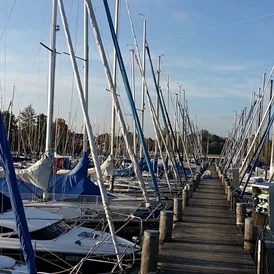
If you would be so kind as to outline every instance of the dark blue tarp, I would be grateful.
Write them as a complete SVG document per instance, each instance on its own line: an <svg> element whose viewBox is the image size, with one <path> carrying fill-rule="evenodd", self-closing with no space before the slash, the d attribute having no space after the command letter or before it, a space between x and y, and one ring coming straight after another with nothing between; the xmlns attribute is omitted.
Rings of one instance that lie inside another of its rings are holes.
<svg viewBox="0 0 274 274"><path fill-rule="evenodd" d="M133 167L131 164L131 166L124 168L116 169L115 172L115 176L126 177L132 177L136 174L135 173L133 169Z"/></svg>
<svg viewBox="0 0 274 274"><path fill-rule="evenodd" d="M97 196L101 196L99 187L92 182L87 176L88 165L89 161L88 156L85 151L77 166L67 173L60 175L53 175L50 180L50 184L49 193L62 194L68 195L71 198L82 196L91 196L89 195Z"/></svg>
<svg viewBox="0 0 274 274"><path fill-rule="evenodd" d="M91 196L101 196L99 187L92 182L87 176L88 165L89 161L87 153L85 152L76 167L67 173L58 175L55 174L51 176L49 184L49 192L50 196L57 200L69 198L76 198L80 196L90 197ZM32 185L31 183L25 182L21 180L17 180L18 184L19 190L23 199L31 199L34 197L33 194L34 193L38 196L42 197L42 190ZM8 193L8 188L7 183L5 179L0 179L0 188L4 193ZM110 193L109 196L113 196Z"/></svg>
<svg viewBox="0 0 274 274"><path fill-rule="evenodd" d="M177 168L178 171L180 176L184 175L183 174L183 168L180 164L180 163L177 162L176 164ZM187 176L191 174L191 172L189 168L184 168L185 172L185 173Z"/></svg>
<svg viewBox="0 0 274 274"><path fill-rule="evenodd" d="M12 208L14 212L15 217L16 225L20 241L21 248L22 248L25 260L28 270L29 274L35 274L37 273L35 264L34 253L29 232L22 201L16 180L15 170L14 169L12 157L3 122L1 112L0 113L0 160L2 163L8 185L10 195L11 199Z"/></svg>

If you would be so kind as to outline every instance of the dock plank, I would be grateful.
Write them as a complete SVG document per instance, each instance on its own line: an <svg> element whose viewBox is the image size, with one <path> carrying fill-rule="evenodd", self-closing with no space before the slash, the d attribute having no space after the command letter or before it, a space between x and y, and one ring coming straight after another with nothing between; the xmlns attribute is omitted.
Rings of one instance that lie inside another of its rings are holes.
<svg viewBox="0 0 274 274"><path fill-rule="evenodd" d="M189 274L193 273L220 274L236 273L239 274L251 274L255 273L254 265L251 257L249 253L243 250L243 237L241 229L236 226L235 212L229 210L229 204L225 198L224 189L221 184L212 165L210 169L214 178L210 180L202 180L197 190L190 201L190 206L183 211L183 222L177 223L174 228L172 242L166 243L160 248L159 259L159 265L161 272L173 274L174 273Z"/></svg>

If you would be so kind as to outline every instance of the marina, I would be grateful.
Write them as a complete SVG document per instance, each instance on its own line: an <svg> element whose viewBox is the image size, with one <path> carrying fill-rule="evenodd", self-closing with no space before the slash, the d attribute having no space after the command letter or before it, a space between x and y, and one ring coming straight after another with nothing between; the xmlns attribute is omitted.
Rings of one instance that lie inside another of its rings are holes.
<svg viewBox="0 0 274 274"><path fill-rule="evenodd" d="M271 49L274 39L266 34L273 22L274 13L268 13L274 3L266 0L270 6L260 5L253 0L248 3L228 1L175 0L168 3L161 0L100 0L44 0L44 6L34 0L11 1L3 0L0 4L0 62L2 66L0 73L0 273L103 274L189 274L194 273L217 274L274 274L274 102L273 85L274 69ZM270 39L265 44L265 36Z"/></svg>

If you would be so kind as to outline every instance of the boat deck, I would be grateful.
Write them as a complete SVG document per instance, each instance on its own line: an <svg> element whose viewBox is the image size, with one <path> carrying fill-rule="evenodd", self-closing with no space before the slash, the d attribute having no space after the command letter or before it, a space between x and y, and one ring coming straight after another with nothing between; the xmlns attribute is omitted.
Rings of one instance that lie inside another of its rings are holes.
<svg viewBox="0 0 274 274"><path fill-rule="evenodd" d="M217 274L235 273L240 274L255 273L254 265L249 252L243 250L243 237L241 228L236 226L236 221L235 212L230 210L229 204L224 193L224 188L220 186L220 181L213 166L209 166L213 176L213 179L202 180L197 191L193 193L193 198L190 199L190 206L183 211L183 222L177 223L174 228L172 242L166 243L160 248L159 259L159 272L172 274L174 273L187 274L198 273Z"/></svg>

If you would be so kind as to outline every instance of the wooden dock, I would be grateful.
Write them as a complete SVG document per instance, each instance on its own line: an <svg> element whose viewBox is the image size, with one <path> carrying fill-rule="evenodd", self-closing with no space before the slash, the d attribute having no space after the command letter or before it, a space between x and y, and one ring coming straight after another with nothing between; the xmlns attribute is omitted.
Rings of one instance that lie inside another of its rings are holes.
<svg viewBox="0 0 274 274"><path fill-rule="evenodd" d="M255 268L251 257L248 252L243 250L243 236L241 228L236 226L236 221L235 212L230 210L229 204L226 200L226 196L213 166L210 169L213 175L213 179L202 180L197 191L193 193L193 197L190 201L190 206L183 211L183 222L178 223L174 226L172 243L166 243L160 248L159 259L159 272L171 274L175 273L188 274L194 273L221 274L231 273L240 274L255 274Z"/></svg>

